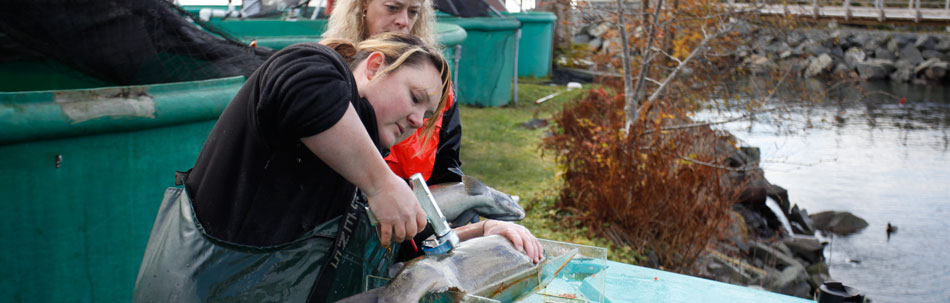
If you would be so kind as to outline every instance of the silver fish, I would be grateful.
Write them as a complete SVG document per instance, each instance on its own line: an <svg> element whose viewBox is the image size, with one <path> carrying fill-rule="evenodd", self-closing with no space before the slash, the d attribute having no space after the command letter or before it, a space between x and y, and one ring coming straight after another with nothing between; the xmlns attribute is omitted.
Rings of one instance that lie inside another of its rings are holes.
<svg viewBox="0 0 950 303"><path fill-rule="evenodd" d="M525 218L525 211L519 204L520 197L507 194L487 186L474 177L463 175L462 182L437 184L429 187L444 216L450 223L467 210L472 209L480 216L490 219L508 221L517 221Z"/></svg>
<svg viewBox="0 0 950 303"><path fill-rule="evenodd" d="M473 291L527 269L536 266L527 255L515 249L508 239L498 235L494 235L471 239L461 243L450 254L426 256L405 262L402 266L395 266L399 272L388 286L374 289L339 301L346 303L371 302L417 302L428 293L438 293L451 290L462 293Z"/></svg>

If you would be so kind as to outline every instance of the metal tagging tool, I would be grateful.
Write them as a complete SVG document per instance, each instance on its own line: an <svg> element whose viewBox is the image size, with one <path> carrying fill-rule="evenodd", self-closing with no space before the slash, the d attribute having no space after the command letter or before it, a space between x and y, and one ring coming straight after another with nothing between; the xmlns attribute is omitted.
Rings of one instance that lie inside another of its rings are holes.
<svg viewBox="0 0 950 303"><path fill-rule="evenodd" d="M443 254L449 252L457 246L459 242L459 238L455 231L450 227L445 217L436 202L424 179L421 174L417 173L410 177L410 183L415 194L420 204L426 215L428 222L432 225L435 235L431 237L423 242L423 252L428 255Z"/></svg>
<svg viewBox="0 0 950 303"><path fill-rule="evenodd" d="M451 228L420 173L416 173L410 177L410 184L415 195L421 207L425 213L428 221L432 226L434 231L434 235L423 242L423 252L427 255L432 255L448 253L457 246L459 242L459 238L455 231ZM378 225L378 221L369 207L365 207L371 224L374 226Z"/></svg>

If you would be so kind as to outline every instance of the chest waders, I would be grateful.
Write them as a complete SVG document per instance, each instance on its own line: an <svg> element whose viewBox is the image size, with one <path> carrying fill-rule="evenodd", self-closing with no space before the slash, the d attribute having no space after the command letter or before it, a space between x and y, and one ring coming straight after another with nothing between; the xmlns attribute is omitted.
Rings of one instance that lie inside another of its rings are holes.
<svg viewBox="0 0 950 303"><path fill-rule="evenodd" d="M381 248L375 228L370 225L363 204L355 198L344 215L322 223L293 241L279 245L262 247L237 244L221 240L207 234L197 219L189 196L184 188L172 187L167 189L157 215L135 284L132 302L333 302L363 291L369 282L368 275L386 277L395 252ZM183 184L184 176L179 176L178 185Z"/></svg>

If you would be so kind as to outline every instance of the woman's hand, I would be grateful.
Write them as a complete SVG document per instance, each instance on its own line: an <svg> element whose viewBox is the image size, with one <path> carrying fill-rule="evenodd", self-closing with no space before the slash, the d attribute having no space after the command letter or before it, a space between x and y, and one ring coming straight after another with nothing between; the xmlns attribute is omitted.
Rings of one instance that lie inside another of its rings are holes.
<svg viewBox="0 0 950 303"><path fill-rule="evenodd" d="M400 242L414 236L425 227L426 221L424 213L408 185L391 171L379 153L358 116L352 104L350 104L343 116L335 125L319 134L301 139L304 144L318 157L365 193L369 201L370 207L379 222L380 240L384 247L388 247L391 241Z"/></svg>
<svg viewBox="0 0 950 303"><path fill-rule="evenodd" d="M543 255L543 249L540 243L527 228L517 224L509 222L493 220L487 220L483 223L483 236L494 235L501 235L507 238L518 250L523 252L532 259L535 264L539 263Z"/></svg>
<svg viewBox="0 0 950 303"><path fill-rule="evenodd" d="M389 247L391 240L398 243L414 236L425 228L426 222L426 216L419 203L407 184L401 179L393 175L392 180L388 180L373 192L365 192L369 201L369 206L378 221L379 235L383 247Z"/></svg>

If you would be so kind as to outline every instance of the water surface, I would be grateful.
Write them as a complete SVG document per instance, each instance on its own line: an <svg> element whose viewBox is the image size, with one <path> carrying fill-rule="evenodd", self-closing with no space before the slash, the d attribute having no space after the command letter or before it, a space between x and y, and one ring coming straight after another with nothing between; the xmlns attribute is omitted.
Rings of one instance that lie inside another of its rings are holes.
<svg viewBox="0 0 950 303"><path fill-rule="evenodd" d="M788 189L790 200L812 213L828 210L849 211L868 221L869 226L860 233L845 237L834 237L825 252L832 277L867 293L874 302L950 302L950 259L944 253L950 250L950 167L950 100L950 87L881 82L865 84L859 88L843 90L825 97L819 105L805 106L786 101L772 104L773 111L756 115L756 120L729 123L722 126L749 145L761 147L765 176L773 183ZM885 230L889 222L900 228L889 239ZM720 119L728 114L713 115L708 112L697 117L703 119ZM812 82L813 88L825 88L822 83ZM906 98L906 103L900 104L900 98Z"/></svg>

